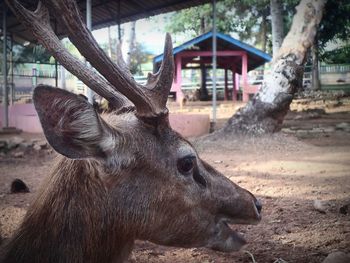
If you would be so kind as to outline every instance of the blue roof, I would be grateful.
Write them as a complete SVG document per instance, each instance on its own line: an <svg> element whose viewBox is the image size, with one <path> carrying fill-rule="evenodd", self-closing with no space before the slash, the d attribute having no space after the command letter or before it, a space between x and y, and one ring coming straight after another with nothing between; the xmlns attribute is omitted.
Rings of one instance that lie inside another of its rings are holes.
<svg viewBox="0 0 350 263"><path fill-rule="evenodd" d="M262 64L271 61L272 57L268 54L254 47L240 41L228 35L220 33L216 33L218 43L221 39L221 41L226 42L233 46L229 49L232 50L242 50L247 51L249 59L249 55L252 56L256 57L263 62L259 64ZM211 31L210 31L186 42L181 45L174 48L173 53L175 55L180 52L188 49L192 46L204 41L205 40L212 38L213 34ZM162 61L163 59L163 54L161 54L153 58L154 63L158 63Z"/></svg>

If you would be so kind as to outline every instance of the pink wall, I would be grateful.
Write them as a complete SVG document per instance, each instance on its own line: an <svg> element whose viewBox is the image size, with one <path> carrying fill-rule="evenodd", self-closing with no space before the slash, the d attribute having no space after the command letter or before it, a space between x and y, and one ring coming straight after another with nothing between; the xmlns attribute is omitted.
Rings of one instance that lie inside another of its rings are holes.
<svg viewBox="0 0 350 263"><path fill-rule="evenodd" d="M15 127L22 130L26 132L37 133L43 132L42 131L41 125L40 123L35 109L33 104L16 104L18 105L9 106L9 126L11 127ZM4 109L2 105L0 108L0 126L3 127L4 111Z"/></svg>
<svg viewBox="0 0 350 263"><path fill-rule="evenodd" d="M185 137L194 137L204 135L208 133L209 133L210 125L210 120L209 115L205 114L183 114L177 113L179 114L170 114L169 117L170 124L173 129L178 132Z"/></svg>
<svg viewBox="0 0 350 263"><path fill-rule="evenodd" d="M243 99L242 97L243 102L248 102L249 100L249 94L256 94L259 90L261 85L250 85L246 84L246 85L243 89Z"/></svg>
<svg viewBox="0 0 350 263"><path fill-rule="evenodd" d="M170 114L169 120L172 128L181 134L186 137L191 137L203 135L209 133L210 121L209 116L205 114ZM42 133L42 129L36 112L33 104L17 104L19 105L9 106L9 126L18 128L25 132L36 133ZM3 112L3 107L0 107L0 124L2 128Z"/></svg>

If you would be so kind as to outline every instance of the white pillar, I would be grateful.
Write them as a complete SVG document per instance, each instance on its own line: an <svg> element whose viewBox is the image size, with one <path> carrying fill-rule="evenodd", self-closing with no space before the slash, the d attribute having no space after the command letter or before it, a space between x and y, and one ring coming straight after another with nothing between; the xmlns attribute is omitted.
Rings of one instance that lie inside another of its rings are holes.
<svg viewBox="0 0 350 263"><path fill-rule="evenodd" d="M214 126L216 122L216 99L217 101L216 94L216 81L217 57L217 51L216 26L216 0L213 0L212 4L213 8L213 35L212 50L213 48L212 67L213 70L212 83L212 122Z"/></svg>
<svg viewBox="0 0 350 263"><path fill-rule="evenodd" d="M3 74L3 98L4 112L3 127L8 127L9 123L8 116L8 97L7 78L7 16L7 7L5 3L4 2L3 17L3 64L2 68Z"/></svg>
<svg viewBox="0 0 350 263"><path fill-rule="evenodd" d="M91 22L92 17L91 13L92 11L91 4L91 0L87 0L86 3L86 19L87 27L91 32L92 26L92 20ZM92 105L93 101L93 92L88 86L87 89L87 96L88 100ZM88 62L85 63L89 64Z"/></svg>

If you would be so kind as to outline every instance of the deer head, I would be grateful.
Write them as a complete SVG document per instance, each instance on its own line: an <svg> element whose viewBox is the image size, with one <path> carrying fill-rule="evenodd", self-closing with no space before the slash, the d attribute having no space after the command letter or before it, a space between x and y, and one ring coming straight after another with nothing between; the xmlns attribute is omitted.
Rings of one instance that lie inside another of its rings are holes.
<svg viewBox="0 0 350 263"><path fill-rule="evenodd" d="M26 9L16 1L7 0L8 4L21 21L30 29L42 45L50 51L58 61L96 92L119 109L115 112L99 116L86 100L72 93L59 89L46 86L38 86L34 92L34 102L46 137L51 146L64 157L53 174L50 186L54 191L42 190L37 200L29 210L20 231L24 232L40 218L46 222L52 217L56 224L67 224L71 226L79 216L92 219L85 226L90 233L99 233L88 228L104 229L107 249L94 243L95 237L88 238L87 245L114 255L107 258L121 259L120 252L114 252L137 239L148 240L158 244L185 247L198 247L203 246L223 251L235 251L245 244L244 238L229 228L228 224L254 224L260 221L261 205L251 193L235 184L200 158L191 143L170 128L166 103L173 78L173 62L171 36L166 36L163 62L158 73L149 75L147 83L143 86L135 82L120 56L117 64L113 63L99 47L80 17L78 8L74 0L46 0L33 12ZM70 55L62 46L50 27L48 10L54 10L57 17L66 27L68 36L95 69L101 73L103 77ZM63 226L56 230L45 229L51 238L62 235L55 233L67 229ZM54 212L47 211L49 205L67 220L60 220L58 216L47 216ZM67 203L74 204L73 210L58 209L60 202L64 208ZM78 180L84 180L84 184L80 185ZM69 222L68 218L74 218L73 222ZM45 243L45 238L40 238L41 242ZM12 248L16 246L16 242L12 242ZM87 254L81 251L81 257ZM64 188L70 189L68 194ZM83 234L77 234L77 239ZM102 262L100 258L95 262ZM79 198L73 199L76 194Z"/></svg>

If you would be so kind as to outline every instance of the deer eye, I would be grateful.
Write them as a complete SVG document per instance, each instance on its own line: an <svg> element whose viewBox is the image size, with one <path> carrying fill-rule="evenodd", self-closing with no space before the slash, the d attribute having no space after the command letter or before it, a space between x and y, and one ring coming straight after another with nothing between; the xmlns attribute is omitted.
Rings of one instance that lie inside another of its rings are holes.
<svg viewBox="0 0 350 263"><path fill-rule="evenodd" d="M177 167L179 172L185 175L191 173L194 167L195 161L195 157L193 156L186 156L186 157L179 159L177 163Z"/></svg>

